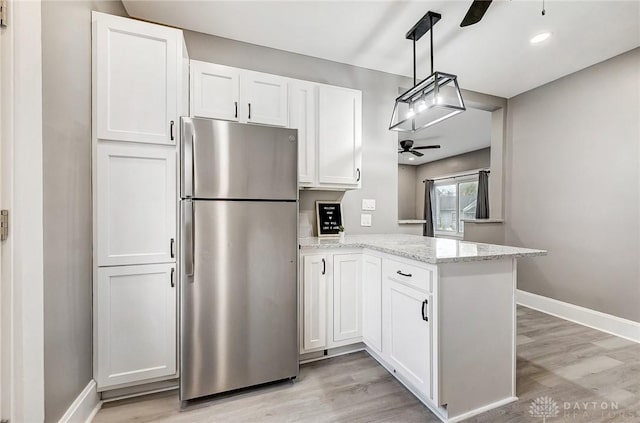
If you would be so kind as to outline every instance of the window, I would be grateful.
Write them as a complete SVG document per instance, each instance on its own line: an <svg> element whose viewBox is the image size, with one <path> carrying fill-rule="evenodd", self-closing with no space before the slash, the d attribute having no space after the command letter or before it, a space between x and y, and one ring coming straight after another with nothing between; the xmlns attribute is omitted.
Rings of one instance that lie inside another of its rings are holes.
<svg viewBox="0 0 640 423"><path fill-rule="evenodd" d="M475 218L478 182L477 177L473 177L449 179L436 182L435 187L435 232L437 233L458 236L462 236L464 229L464 223L461 219L471 219Z"/></svg>

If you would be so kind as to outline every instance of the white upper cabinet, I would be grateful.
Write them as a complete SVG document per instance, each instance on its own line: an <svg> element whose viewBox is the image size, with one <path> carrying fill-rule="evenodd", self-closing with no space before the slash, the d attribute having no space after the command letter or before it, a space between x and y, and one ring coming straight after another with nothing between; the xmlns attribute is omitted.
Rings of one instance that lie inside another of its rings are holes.
<svg viewBox="0 0 640 423"><path fill-rule="evenodd" d="M340 342L361 337L362 335L362 320L361 307L362 301L361 258L361 254L335 254L333 260L333 342Z"/></svg>
<svg viewBox="0 0 640 423"><path fill-rule="evenodd" d="M310 186L317 179L316 162L317 135L316 130L317 102L317 89L316 84L310 82L298 81L294 81L290 84L289 93L289 119L290 127L298 130L298 148L299 184L305 186Z"/></svg>
<svg viewBox="0 0 640 423"><path fill-rule="evenodd" d="M209 63L191 60L191 116L211 118L233 121L239 121L240 91L240 69Z"/></svg>
<svg viewBox="0 0 640 423"><path fill-rule="evenodd" d="M192 60L191 65L191 116L285 127L288 125L288 79L284 77L249 71L231 67Z"/></svg>
<svg viewBox="0 0 640 423"><path fill-rule="evenodd" d="M97 340L95 356L96 379L100 391L119 385L144 382L177 375L176 332L176 293L175 264L148 265L98 268L97 280L94 284L95 300L95 336Z"/></svg>
<svg viewBox="0 0 640 423"><path fill-rule="evenodd" d="M356 90L299 80L226 66L191 60L191 116L274 126L290 127L298 130L299 168L299 184L301 188L310 189L341 190L357 189L361 187L362 171L361 162L362 150L362 93Z"/></svg>
<svg viewBox="0 0 640 423"><path fill-rule="evenodd" d="M97 147L96 215L97 249L97 266L105 266L168 262L175 261L176 217L177 198L176 175L176 153L174 147L114 142L100 142Z"/></svg>
<svg viewBox="0 0 640 423"><path fill-rule="evenodd" d="M318 151L319 181L320 185L325 184L352 187L360 187L361 175L361 92L349 89L323 85L319 85L318 90Z"/></svg>
<svg viewBox="0 0 640 423"><path fill-rule="evenodd" d="M327 297L328 270L327 256L321 255L312 255L310 256L304 256L303 265L303 350L312 350L326 347L327 343Z"/></svg>
<svg viewBox="0 0 640 423"><path fill-rule="evenodd" d="M369 347L374 348L380 353L382 350L382 290L381 259L364 253L363 258L363 275L362 279L363 303L363 340Z"/></svg>
<svg viewBox="0 0 640 423"><path fill-rule="evenodd" d="M94 47L93 52L93 78L95 129L97 139L166 144L176 144L177 133L180 84L178 80L182 70L182 31L150 23L93 12Z"/></svg>
<svg viewBox="0 0 640 423"><path fill-rule="evenodd" d="M246 105L242 104L246 110L247 122L286 127L288 123L288 99L287 95L288 87L288 79L283 77L256 72L244 71L241 77L241 86L243 90L242 98Z"/></svg>

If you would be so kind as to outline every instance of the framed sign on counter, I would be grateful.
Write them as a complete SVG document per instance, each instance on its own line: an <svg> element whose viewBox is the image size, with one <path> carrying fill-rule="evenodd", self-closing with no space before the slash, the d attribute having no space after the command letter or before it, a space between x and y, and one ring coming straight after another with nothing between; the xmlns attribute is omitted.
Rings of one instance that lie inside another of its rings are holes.
<svg viewBox="0 0 640 423"><path fill-rule="evenodd" d="M341 203L334 201L316 201L317 232L318 237L330 237L339 238L339 227L342 226L342 222Z"/></svg>

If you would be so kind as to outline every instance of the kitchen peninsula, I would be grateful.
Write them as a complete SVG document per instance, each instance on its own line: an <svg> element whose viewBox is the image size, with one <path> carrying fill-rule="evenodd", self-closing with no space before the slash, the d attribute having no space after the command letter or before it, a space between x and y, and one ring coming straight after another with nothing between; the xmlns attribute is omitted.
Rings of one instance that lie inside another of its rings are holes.
<svg viewBox="0 0 640 423"><path fill-rule="evenodd" d="M410 235L353 235L340 242L336 239L300 238L301 354L306 355L364 344L368 353L373 357L445 422L456 422L515 400L516 357L515 346L516 329L515 296L517 258L546 255L546 251Z"/></svg>

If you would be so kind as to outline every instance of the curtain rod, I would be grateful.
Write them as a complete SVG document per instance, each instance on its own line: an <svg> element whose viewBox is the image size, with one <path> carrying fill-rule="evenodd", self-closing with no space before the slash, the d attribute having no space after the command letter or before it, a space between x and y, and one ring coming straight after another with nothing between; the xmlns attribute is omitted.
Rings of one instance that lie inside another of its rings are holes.
<svg viewBox="0 0 640 423"><path fill-rule="evenodd" d="M458 174L451 176L447 176L435 178L428 178L422 181L424 183L428 180L433 180L433 181L449 179L453 179L461 177L475 175L479 173L480 171L484 171L488 173L490 173L490 169L479 169L479 170L468 173L462 174Z"/></svg>

